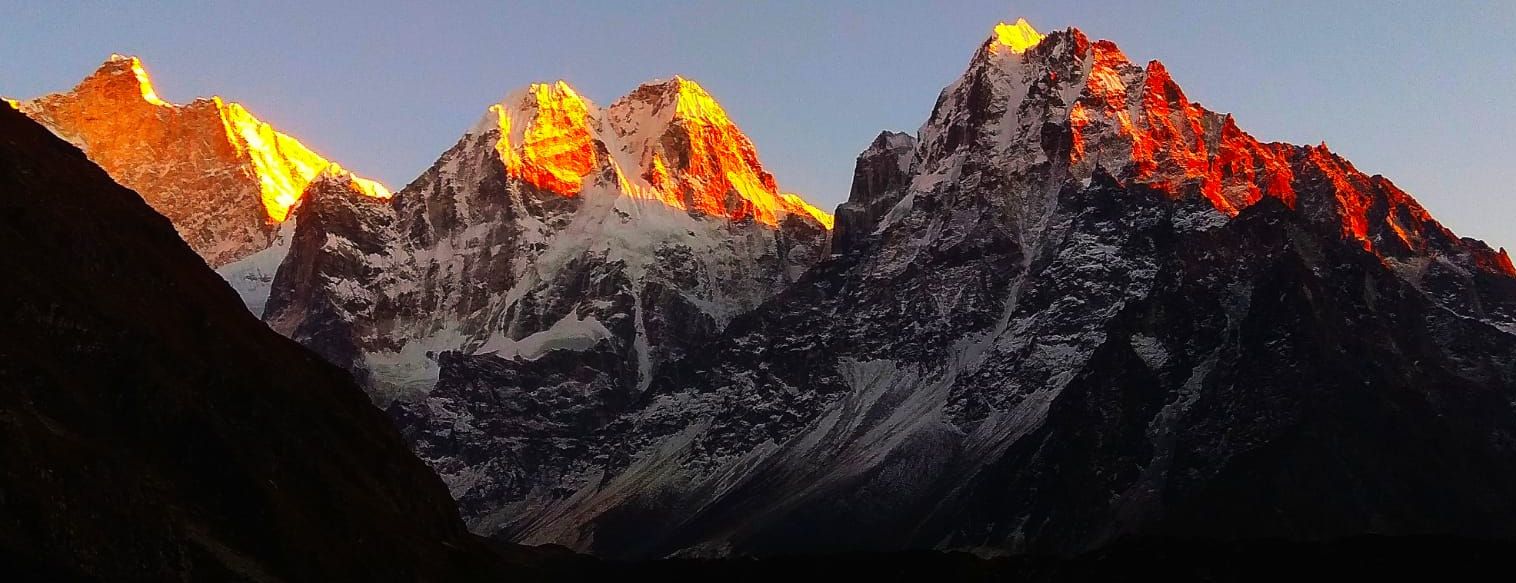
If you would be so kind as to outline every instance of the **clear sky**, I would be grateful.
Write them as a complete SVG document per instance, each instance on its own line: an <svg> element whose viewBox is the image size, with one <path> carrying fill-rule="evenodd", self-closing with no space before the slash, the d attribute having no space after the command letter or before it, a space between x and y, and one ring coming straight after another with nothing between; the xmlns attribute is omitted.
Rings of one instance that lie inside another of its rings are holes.
<svg viewBox="0 0 1516 583"><path fill-rule="evenodd" d="M679 74L702 83L755 141L763 161L784 187L829 208L847 197L854 158L881 129L913 131L924 121L940 89L959 75L996 22L1023 16L1044 32L1075 25L1096 38L1114 39L1133 60L1161 59L1192 100L1237 116L1241 126L1263 140L1327 144L1367 172L1384 174L1412 193L1457 232L1516 250L1516 5L1511 0L1414 2L1368 1L952 1L590 2L260 1L0 0L0 94L25 98L70 87L114 51L142 56L163 98L179 103L214 93L241 102L256 114L334 161L398 188L419 174L493 103L515 88L536 80L564 79L603 106L645 81Z"/></svg>

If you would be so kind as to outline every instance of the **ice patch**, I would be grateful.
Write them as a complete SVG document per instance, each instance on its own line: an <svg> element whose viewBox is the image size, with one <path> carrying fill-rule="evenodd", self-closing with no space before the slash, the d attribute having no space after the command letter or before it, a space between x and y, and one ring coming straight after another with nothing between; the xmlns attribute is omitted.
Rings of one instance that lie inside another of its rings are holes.
<svg viewBox="0 0 1516 583"><path fill-rule="evenodd" d="M549 329L534 333L519 340L511 340L499 332L493 333L480 348L476 349L475 354L494 354L502 358L511 359L519 357L528 360L534 360L553 350L586 351L612 335L602 324L592 317L579 318L577 314L571 313L558 321Z"/></svg>
<svg viewBox="0 0 1516 583"><path fill-rule="evenodd" d="M296 226L296 219L292 218L280 225L271 246L237 261L222 266L215 271L232 286L251 313L260 318L263 316L272 285L272 281L280 265L288 254L291 242Z"/></svg>
<svg viewBox="0 0 1516 583"><path fill-rule="evenodd" d="M408 341L399 351L372 352L365 355L365 366L372 377L372 396L382 404L397 399L407 398L429 392L440 376L440 366L435 358L438 352L454 350L465 342L466 338L455 328L448 328L427 338Z"/></svg>

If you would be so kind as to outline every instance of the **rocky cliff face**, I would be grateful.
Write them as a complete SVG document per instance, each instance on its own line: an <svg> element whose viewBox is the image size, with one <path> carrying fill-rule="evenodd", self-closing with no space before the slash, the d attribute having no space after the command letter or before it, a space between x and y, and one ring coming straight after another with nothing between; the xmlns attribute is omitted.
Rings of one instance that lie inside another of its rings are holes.
<svg viewBox="0 0 1516 583"><path fill-rule="evenodd" d="M0 343L0 551L9 578L31 580L276 581L362 579L431 581L490 580L515 576L484 544L467 533L441 482L409 452L398 434L342 371L261 324L240 305L237 297L175 233L170 223L69 145L10 108L0 107L0 241L1 280Z"/></svg>
<svg viewBox="0 0 1516 583"><path fill-rule="evenodd" d="M516 505L554 496L589 444L586 437L643 398L657 368L703 348L736 316L752 310L790 283L825 254L831 216L778 189L748 140L707 93L692 81L677 79L645 85L601 110L564 83L533 85L497 105L432 167L388 202L362 196L347 185L316 181L299 210L288 257L279 268L264 320L352 372L422 441L436 424L450 427L439 443L421 446L480 528L517 514ZM459 383L481 393L458 394Z"/></svg>
<svg viewBox="0 0 1516 583"><path fill-rule="evenodd" d="M839 209L833 255L752 312L736 316L714 337L637 375L645 384L616 412L586 406L573 381L614 353L544 351L530 373L510 362L449 353L428 399L394 408L420 453L446 476L476 529L516 541L555 542L613 557L915 548L1079 552L1126 535L1318 538L1366 532L1512 536L1516 505L1502 494L1516 484L1516 342L1511 317L1516 281L1507 254L1455 236L1386 179L1364 175L1324 148L1258 142L1232 120L1189 101L1160 64L1134 65L1112 44L1071 29L1042 36L1023 22L999 26L958 81L946 88L916 138L885 133L860 157L851 199Z"/></svg>
<svg viewBox="0 0 1516 583"><path fill-rule="evenodd" d="M138 192L152 207L171 220L182 237L213 267L222 267L274 246L279 225L298 202L307 184L332 163L254 117L243 106L214 97L178 106L158 97L149 77L138 58L114 55L95 72L70 91L16 103L16 107L80 148L120 183ZM383 198L390 194L381 184L355 178L365 195Z"/></svg>

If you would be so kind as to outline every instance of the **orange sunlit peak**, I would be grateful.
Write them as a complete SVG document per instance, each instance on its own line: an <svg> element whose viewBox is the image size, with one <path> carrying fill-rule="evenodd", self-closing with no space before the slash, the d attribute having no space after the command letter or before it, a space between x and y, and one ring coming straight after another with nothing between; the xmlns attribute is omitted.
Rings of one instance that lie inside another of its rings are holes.
<svg viewBox="0 0 1516 583"><path fill-rule="evenodd" d="M127 64L136 81L143 99L150 104L157 106L170 106L173 105L161 99L156 93L151 79L138 57L118 54L112 54L106 63L122 63Z"/></svg>
<svg viewBox="0 0 1516 583"><path fill-rule="evenodd" d="M594 108L593 104L578 94L574 88L562 79L551 83L542 82L530 84L518 93L513 93L502 106L506 108L514 108L519 112L527 113L532 117L540 118L545 115L551 116L561 114L565 114L575 118L585 117ZM538 119L529 123L537 124L544 120ZM502 112L509 113L503 108ZM516 128L520 130L529 128Z"/></svg>
<svg viewBox="0 0 1516 583"><path fill-rule="evenodd" d="M539 188L566 196L573 196L580 190L582 181L597 165L590 122L593 106L581 97L565 82L560 80L554 83L535 83L529 86L519 100L508 99L505 106L494 106L501 134L496 149L510 176L523 180ZM513 101L525 117L514 121L521 122L521 127L513 127L512 112L507 109Z"/></svg>
<svg viewBox="0 0 1516 583"><path fill-rule="evenodd" d="M675 96L676 116L683 119L690 119L707 121L714 124L729 125L730 121L721 105L698 83L676 75L670 82L676 91Z"/></svg>
<svg viewBox="0 0 1516 583"><path fill-rule="evenodd" d="M1040 43L1044 37L1023 18L1019 18L1014 24L998 23L994 30L995 38L999 45L1010 48L1013 53L1021 54Z"/></svg>

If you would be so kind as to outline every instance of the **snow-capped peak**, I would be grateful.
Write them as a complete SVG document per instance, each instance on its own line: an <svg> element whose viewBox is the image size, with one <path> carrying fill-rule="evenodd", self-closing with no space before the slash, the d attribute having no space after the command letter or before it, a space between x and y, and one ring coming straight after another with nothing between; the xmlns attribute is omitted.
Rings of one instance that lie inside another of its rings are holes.
<svg viewBox="0 0 1516 583"><path fill-rule="evenodd" d="M100 71L104 72L109 69L112 76L119 75L118 71L124 68L124 72L129 72L132 79L136 84L143 101L156 106L171 106L157 95L151 79L138 57L118 54L113 53L101 67Z"/></svg>
<svg viewBox="0 0 1516 583"><path fill-rule="evenodd" d="M735 126L717 101L697 83L679 76L644 84L602 111L563 82L534 84L513 93L489 112L470 133L500 132L496 147L509 175L541 190L572 198L586 189L590 177L614 177L605 185L633 198L657 201L679 209L736 220L752 220L772 227L791 214L806 217L830 228L831 216L794 195L781 193L773 176L762 168L752 142Z"/></svg>
<svg viewBox="0 0 1516 583"><path fill-rule="evenodd" d="M324 157L262 121L240 104L215 97L175 104L160 98L140 58L114 53L71 90L17 103L17 108L77 146L119 182L137 191L148 203L171 220L191 246L215 267L237 260L268 246L277 224L285 220L309 182L331 163ZM386 196L389 192L377 183L355 178L373 196Z"/></svg>
<svg viewBox="0 0 1516 583"><path fill-rule="evenodd" d="M718 125L730 124L731 122L723 108L705 89L696 82L677 75L667 80L656 80L643 84L631 93L616 102L612 107L620 106L624 108L633 107L634 102L651 106L655 116L666 122L677 118Z"/></svg>
<svg viewBox="0 0 1516 583"><path fill-rule="evenodd" d="M536 83L513 93L503 102L493 106L480 127L491 121L501 134L496 149L509 175L542 189L566 196L572 196L581 190L583 179L597 167L598 161L593 143L596 137L591 124L597 109L562 80L552 84Z"/></svg>
<svg viewBox="0 0 1516 583"><path fill-rule="evenodd" d="M1019 18L1014 24L998 23L994 30L995 46L1008 48L1014 53L1021 54L1041 42L1044 37L1023 18Z"/></svg>

